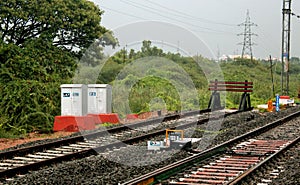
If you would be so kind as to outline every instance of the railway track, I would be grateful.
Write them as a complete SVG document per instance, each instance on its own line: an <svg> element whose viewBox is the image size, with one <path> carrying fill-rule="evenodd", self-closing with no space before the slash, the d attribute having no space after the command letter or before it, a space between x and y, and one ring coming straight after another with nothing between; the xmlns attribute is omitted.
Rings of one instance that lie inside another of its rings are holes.
<svg viewBox="0 0 300 185"><path fill-rule="evenodd" d="M248 184L253 183L253 177L258 174L266 174L261 172L259 170L269 162L276 160L275 158L283 152L299 142L299 137L300 130L298 127L300 112L296 112L288 116L273 122L242 135L217 146L208 150L206 150L168 166L164 167L153 172L127 182L123 184L198 184ZM282 168L275 168L269 171L269 177L262 177L261 182L258 179L257 183L261 183L271 182L273 178L277 177ZM297 122L292 120L298 118Z"/></svg>
<svg viewBox="0 0 300 185"><path fill-rule="evenodd" d="M202 118L199 120L198 114L208 113L210 110L204 110L202 111L196 111L188 112L182 115L178 115L178 114L165 117L164 119L160 118L142 122L117 127L104 131L97 132L53 142L48 143L41 145L0 153L0 177L12 177L17 174L23 174L30 170L38 169L43 166L68 160L80 158L91 155L105 152L109 150L120 149L118 148L126 147L126 144L132 144L144 139L150 138L165 133L165 129L151 131L150 129L154 128L163 121L165 123L170 122L170 124L165 124L166 127L170 126L171 128L173 122L182 122L182 126L175 126L182 129L198 123L201 124L209 120L209 118ZM135 137L132 137L132 131L136 133L138 128L141 133ZM145 134L145 130L151 133ZM235 114L233 112L227 115Z"/></svg>

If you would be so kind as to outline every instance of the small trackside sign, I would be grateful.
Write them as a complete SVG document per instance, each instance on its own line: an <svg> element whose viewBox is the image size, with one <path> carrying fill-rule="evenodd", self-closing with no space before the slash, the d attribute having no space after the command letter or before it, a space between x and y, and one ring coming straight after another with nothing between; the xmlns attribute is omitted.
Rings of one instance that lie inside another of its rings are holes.
<svg viewBox="0 0 300 185"><path fill-rule="evenodd" d="M70 97L70 93L63 93L63 97Z"/></svg>
<svg viewBox="0 0 300 185"><path fill-rule="evenodd" d="M89 92L89 96L96 96L97 93L95 92Z"/></svg>
<svg viewBox="0 0 300 185"><path fill-rule="evenodd" d="M160 149L163 145L161 141L147 141L148 150L160 150Z"/></svg>

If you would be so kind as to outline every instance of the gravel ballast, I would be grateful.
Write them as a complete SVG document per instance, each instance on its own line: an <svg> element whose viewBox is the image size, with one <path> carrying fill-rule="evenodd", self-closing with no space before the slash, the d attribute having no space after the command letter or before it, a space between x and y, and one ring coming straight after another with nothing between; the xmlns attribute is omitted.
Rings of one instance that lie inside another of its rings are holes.
<svg viewBox="0 0 300 185"><path fill-rule="evenodd" d="M141 151L142 149L138 147L132 147L132 148L118 151L120 154L118 158L108 154L88 157L83 159L60 163L49 167L45 167L37 171L31 172L22 177L17 179L16 178L11 182L3 181L1 182L12 184L117 184L134 178L152 171L160 167L173 163L190 155L188 152L182 151L177 151L161 152L157 153L153 152L149 152L149 156L144 154L148 151ZM299 107L296 107L272 113L246 112L230 116L224 119L217 132L208 134L213 135L213 139L210 143L209 147L214 146L260 126L264 125L299 110ZM209 128L199 126L198 131L194 132L193 137L200 137L208 133L204 131ZM139 159L141 163L144 159L145 165L147 162L154 164L146 166L137 164L134 166L136 159ZM299 157L295 156L297 164L300 164ZM125 161L128 161L127 165L121 164ZM201 148L201 147L193 145L193 148ZM159 158L163 158L167 158L161 161ZM162 162L154 163L155 160ZM114 162L110 160L113 157ZM299 167L296 173L299 173Z"/></svg>

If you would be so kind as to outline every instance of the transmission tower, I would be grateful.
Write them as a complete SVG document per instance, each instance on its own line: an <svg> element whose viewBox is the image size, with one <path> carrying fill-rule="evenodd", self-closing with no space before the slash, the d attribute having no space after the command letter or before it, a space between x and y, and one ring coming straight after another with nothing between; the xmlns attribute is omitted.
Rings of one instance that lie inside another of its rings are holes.
<svg viewBox="0 0 300 185"><path fill-rule="evenodd" d="M245 22L242 23L237 26L244 26L244 33L238 34L238 36L243 36L244 38L244 42L238 44L243 45L242 53L242 57L243 59L245 55L247 55L251 57L251 61L253 60L253 56L252 47L255 43L252 42L252 36L256 36L258 35L251 32L251 27L254 26L258 26L252 22L251 23L249 12L249 10L247 10L247 14Z"/></svg>
<svg viewBox="0 0 300 185"><path fill-rule="evenodd" d="M283 7L282 12L283 16L282 29L282 62L281 81L281 93L284 94L288 95L289 91L289 71L290 51L290 38L291 16L292 12L291 11L291 0L283 0ZM284 76L286 76L286 78L284 81ZM284 86L285 83L285 88Z"/></svg>

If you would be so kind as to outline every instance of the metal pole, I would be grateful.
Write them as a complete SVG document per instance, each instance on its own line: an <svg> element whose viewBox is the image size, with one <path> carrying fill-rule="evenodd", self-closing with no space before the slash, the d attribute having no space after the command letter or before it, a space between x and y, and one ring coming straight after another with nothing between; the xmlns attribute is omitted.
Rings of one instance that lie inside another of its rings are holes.
<svg viewBox="0 0 300 185"><path fill-rule="evenodd" d="M282 12L283 16L282 27L282 57L281 55L282 62L281 81L281 93L284 94L288 95L289 93L289 70L290 50L290 29L291 23L290 25L291 9L291 0L283 0L283 7ZM286 73L286 81L284 81L284 73ZM286 86L284 86L284 82L285 84Z"/></svg>
<svg viewBox="0 0 300 185"><path fill-rule="evenodd" d="M272 95L275 96L274 80L273 75L273 67L272 58L270 54L269 58L270 56L270 66L271 74L272 88Z"/></svg>
<svg viewBox="0 0 300 185"><path fill-rule="evenodd" d="M287 49L288 53L287 62L286 67L287 65L286 74L286 94L289 95L289 74L290 68L289 70L290 66L290 40L291 24L291 20L290 22L291 16L291 0L290 0L289 9L288 16L287 14L288 18L288 25L287 38L288 42L287 45Z"/></svg>

